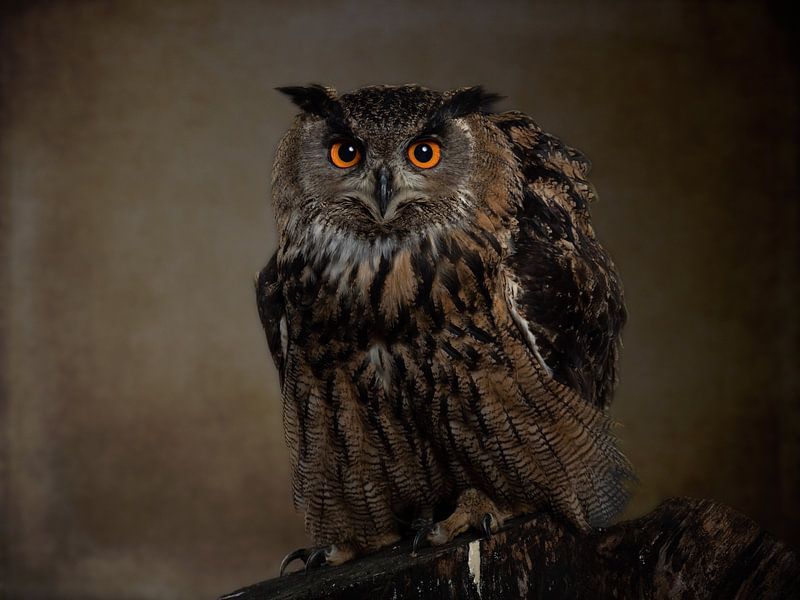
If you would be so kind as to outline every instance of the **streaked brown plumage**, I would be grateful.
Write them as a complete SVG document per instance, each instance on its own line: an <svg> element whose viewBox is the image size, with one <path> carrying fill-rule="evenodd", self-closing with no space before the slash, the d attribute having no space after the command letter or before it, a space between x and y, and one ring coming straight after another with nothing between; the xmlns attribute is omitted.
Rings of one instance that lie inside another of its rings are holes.
<svg viewBox="0 0 800 600"><path fill-rule="evenodd" d="M259 310L281 381L286 439L292 456L294 505L305 511L307 531L333 563L392 542L403 534L403 521L449 516L428 537L441 544L491 511L496 520L550 508L583 530L605 523L624 506L631 469L615 443L605 411L613 391L620 333L626 315L615 267L594 236L587 207L594 193L586 178L589 162L519 112L490 113L494 96L472 87L443 94L415 86L363 88L339 97L331 89L315 86L284 89L303 110L279 146L273 173L273 199L279 234L278 251L256 280ZM410 142L429 139L441 145L441 163L421 171L406 160ZM364 155L356 166L342 170L326 159L333 140L345 139Z"/></svg>

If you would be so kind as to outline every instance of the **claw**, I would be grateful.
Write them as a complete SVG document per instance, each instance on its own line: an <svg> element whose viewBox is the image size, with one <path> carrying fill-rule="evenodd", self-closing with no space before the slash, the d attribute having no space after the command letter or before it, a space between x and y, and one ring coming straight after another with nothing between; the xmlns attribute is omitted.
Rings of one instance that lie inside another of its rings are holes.
<svg viewBox="0 0 800 600"><path fill-rule="evenodd" d="M411 555L412 557L416 556L419 549L424 540L426 539L427 535L433 531L433 526L430 524L424 524L419 527L417 532L414 538L412 546L412 551Z"/></svg>
<svg viewBox="0 0 800 600"><path fill-rule="evenodd" d="M492 531L491 526L493 521L495 520L493 515L490 513L486 513L483 517L481 521L481 528L484 535L484 539L489 539L492 535Z"/></svg>
<svg viewBox="0 0 800 600"><path fill-rule="evenodd" d="M279 576L284 576L287 567L296 560L299 559L306 565L309 558L312 553L312 551L306 548L300 548L286 555L282 561L280 567L280 572Z"/></svg>
<svg viewBox="0 0 800 600"><path fill-rule="evenodd" d="M326 548L319 548L310 553L305 563L305 572L307 573L309 569L317 567L323 565L327 562Z"/></svg>
<svg viewBox="0 0 800 600"><path fill-rule="evenodd" d="M412 551L411 555L416 556L421 543L424 539L428 532L428 529L419 529L416 534L412 546Z"/></svg>

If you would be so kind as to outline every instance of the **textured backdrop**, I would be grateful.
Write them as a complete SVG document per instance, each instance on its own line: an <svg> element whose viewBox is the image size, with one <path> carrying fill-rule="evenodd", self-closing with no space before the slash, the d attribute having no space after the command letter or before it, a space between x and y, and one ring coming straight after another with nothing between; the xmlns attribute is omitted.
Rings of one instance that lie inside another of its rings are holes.
<svg viewBox="0 0 800 600"><path fill-rule="evenodd" d="M274 148L295 110L272 87L318 81L346 90L363 84L418 82L438 89L480 83L509 97L502 106L521 109L592 158L600 202L594 206L595 227L623 273L630 312L614 416L625 425L619 432L642 481L627 515L645 513L668 495L689 495L723 500L794 544L800 542L800 389L798 385L798 80L787 13L754 4L522 4L368 3L350 1L280 4L218 1L184 3L18 2L3 11L0 206L2 210L2 345L0 379L0 580L11 598L207 598L273 574L281 554L305 542L301 518L292 512L276 379L255 309L251 278L275 246L275 230L269 206L269 170Z"/></svg>

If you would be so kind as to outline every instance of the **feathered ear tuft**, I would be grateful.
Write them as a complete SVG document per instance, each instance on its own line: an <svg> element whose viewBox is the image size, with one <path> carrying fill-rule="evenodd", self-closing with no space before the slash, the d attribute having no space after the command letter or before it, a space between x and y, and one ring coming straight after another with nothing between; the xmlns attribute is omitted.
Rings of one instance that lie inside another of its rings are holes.
<svg viewBox="0 0 800 600"><path fill-rule="evenodd" d="M307 86L291 86L274 88L278 91L290 97L293 103L307 113L319 116L327 119L341 114L341 108L336 97L336 91L332 88L325 87L318 84L311 84Z"/></svg>
<svg viewBox="0 0 800 600"><path fill-rule="evenodd" d="M456 118L475 113L490 113L495 103L504 97L494 93L486 92L482 86L471 86L473 87L462 88L445 93L442 104L434 110L429 119L427 129L436 130L445 126L447 121Z"/></svg>
<svg viewBox="0 0 800 600"><path fill-rule="evenodd" d="M452 91L445 99L441 109L446 110L450 118L455 118L478 112L483 113L487 113L492 112L493 105L504 97L494 93L488 92L481 86L473 86Z"/></svg>

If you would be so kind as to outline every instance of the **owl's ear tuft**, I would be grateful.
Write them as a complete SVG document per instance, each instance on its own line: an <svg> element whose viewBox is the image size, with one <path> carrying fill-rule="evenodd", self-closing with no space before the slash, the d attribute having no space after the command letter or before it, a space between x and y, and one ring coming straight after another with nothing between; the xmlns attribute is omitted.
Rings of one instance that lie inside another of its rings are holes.
<svg viewBox="0 0 800 600"><path fill-rule="evenodd" d="M495 93L488 92L481 86L473 86L455 90L445 97L442 109L446 110L451 118L455 118L478 112L483 113L487 113L492 112L494 104L505 97Z"/></svg>
<svg viewBox="0 0 800 600"><path fill-rule="evenodd" d="M434 131L443 127L448 120L476 113L486 114L492 112L494 104L505 97L497 94L485 91L482 86L471 86L473 87L462 88L445 93L442 104L435 109L429 119L427 128Z"/></svg>
<svg viewBox="0 0 800 600"><path fill-rule="evenodd" d="M327 119L332 117L341 113L341 108L337 100L335 90L318 84L311 84L307 86L291 86L274 88L278 91L290 97L293 103L307 113L322 117Z"/></svg>

